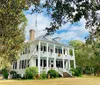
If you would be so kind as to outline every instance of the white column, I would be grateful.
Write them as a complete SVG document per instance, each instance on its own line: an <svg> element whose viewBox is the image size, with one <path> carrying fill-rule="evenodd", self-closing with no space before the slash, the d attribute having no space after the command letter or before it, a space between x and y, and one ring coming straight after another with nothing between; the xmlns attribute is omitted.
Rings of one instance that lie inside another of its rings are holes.
<svg viewBox="0 0 100 85"><path fill-rule="evenodd" d="M56 60L55 49L55 43L54 45L53 51L54 59L54 69L56 69Z"/></svg>
<svg viewBox="0 0 100 85"><path fill-rule="evenodd" d="M64 70L64 66L65 68L64 63L64 57L63 48L62 46L62 51L63 63L63 72Z"/></svg>
<svg viewBox="0 0 100 85"><path fill-rule="evenodd" d="M48 72L48 66L49 68L48 63L48 42L46 45L46 53L47 59L47 63L46 68L47 66L47 71L45 72Z"/></svg>
<svg viewBox="0 0 100 85"><path fill-rule="evenodd" d="M38 47L38 74L40 74L40 42L39 40Z"/></svg>
<svg viewBox="0 0 100 85"><path fill-rule="evenodd" d="M70 70L70 58L69 47L68 49L68 66Z"/></svg>
<svg viewBox="0 0 100 85"><path fill-rule="evenodd" d="M75 52L73 47L73 52L74 64L74 68L76 68L76 64L75 57Z"/></svg>

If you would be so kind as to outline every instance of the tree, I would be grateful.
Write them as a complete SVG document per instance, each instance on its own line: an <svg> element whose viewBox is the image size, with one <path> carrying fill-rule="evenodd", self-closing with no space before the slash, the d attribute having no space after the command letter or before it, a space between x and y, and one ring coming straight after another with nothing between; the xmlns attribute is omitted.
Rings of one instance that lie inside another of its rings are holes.
<svg viewBox="0 0 100 85"><path fill-rule="evenodd" d="M12 62L17 60L21 50L22 49L24 45L25 36L24 32L25 34L25 27L27 23L27 20L23 12L23 10L27 10L30 6L31 3L32 5L32 3L36 5L38 5L39 1L40 0L1 0L0 3L0 68L4 68L2 67L8 66L8 67L10 66Z"/></svg>
<svg viewBox="0 0 100 85"><path fill-rule="evenodd" d="M23 15L22 9L26 8L25 7L25 3L24 0L23 1L21 0L22 1L18 0L4 0L0 1L0 66L7 65L7 66L9 65L18 58L18 56L23 45L25 39L24 34L24 30L26 25L26 21L27 21L24 14Z"/></svg>
<svg viewBox="0 0 100 85"><path fill-rule="evenodd" d="M91 68L92 67L91 58L93 55L92 49L90 44L89 46L88 44L88 46L84 43L83 42L78 40L73 40L75 41L70 41L69 44L70 45L74 47L75 49L75 54L77 67L81 68L83 72L84 74L84 72L87 67Z"/></svg>
<svg viewBox="0 0 100 85"><path fill-rule="evenodd" d="M59 27L68 22L73 22L71 23L79 21L81 18L85 18L86 22L86 28L89 29L90 33L93 35L97 34L99 32L98 29L100 26L100 14L96 12L99 10L100 10L100 2L99 2L96 0L46 0L45 4L44 5L44 6L47 10L48 14L51 15L52 20L51 27L47 28L45 29L47 29L49 34L57 30ZM95 27L96 29L93 28Z"/></svg>
<svg viewBox="0 0 100 85"><path fill-rule="evenodd" d="M85 43L82 42L77 40L73 40L75 41L70 41L69 44L70 45L74 47L75 49L76 63L78 67L81 67L84 73L91 73L91 70L92 72L94 68L94 71L95 75L100 75L100 68L99 70L100 66L100 41L98 40L95 41L95 45L94 43L90 44L91 40L90 42L88 41Z"/></svg>
<svg viewBox="0 0 100 85"><path fill-rule="evenodd" d="M93 56L91 58L92 68L94 68L94 73L95 75L99 75L100 77L100 39L98 38L96 38L96 39L92 41L88 38L86 43L87 43L88 46L90 43L92 50Z"/></svg>

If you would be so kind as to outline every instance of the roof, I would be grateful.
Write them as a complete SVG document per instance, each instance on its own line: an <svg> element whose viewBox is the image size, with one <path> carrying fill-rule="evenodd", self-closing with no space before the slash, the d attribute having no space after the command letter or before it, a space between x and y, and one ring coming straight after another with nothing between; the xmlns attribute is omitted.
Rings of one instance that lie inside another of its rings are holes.
<svg viewBox="0 0 100 85"><path fill-rule="evenodd" d="M37 40L44 41L48 42L61 45L68 47L72 47L64 44L62 44L62 43L55 40L51 38L50 40L49 37L44 35L42 35L38 37L34 40Z"/></svg>

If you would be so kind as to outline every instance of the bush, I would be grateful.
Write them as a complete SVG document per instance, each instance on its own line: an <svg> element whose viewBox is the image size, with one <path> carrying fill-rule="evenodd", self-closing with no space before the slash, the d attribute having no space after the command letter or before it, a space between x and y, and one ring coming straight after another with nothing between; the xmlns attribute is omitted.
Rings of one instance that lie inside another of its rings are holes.
<svg viewBox="0 0 100 85"><path fill-rule="evenodd" d="M59 76L58 72L57 72L54 70L49 70L47 74L50 75L50 78L55 78Z"/></svg>
<svg viewBox="0 0 100 85"><path fill-rule="evenodd" d="M41 75L40 74L41 79L46 79L47 77L47 75L45 71L43 71Z"/></svg>
<svg viewBox="0 0 100 85"><path fill-rule="evenodd" d="M25 73L25 77L28 79L32 79L36 77L38 73L38 71L37 67L28 67L27 69L26 67Z"/></svg>
<svg viewBox="0 0 100 85"><path fill-rule="evenodd" d="M5 67L3 70L2 68L2 73L4 78L7 79L8 79L8 75L9 75L8 71Z"/></svg>
<svg viewBox="0 0 100 85"><path fill-rule="evenodd" d="M22 78L21 77L21 75L19 74L16 73L18 72L11 70L13 71L10 71L11 76L12 74L12 79Z"/></svg>
<svg viewBox="0 0 100 85"><path fill-rule="evenodd" d="M76 77L82 76L82 73L80 69L78 68L74 69L76 68L72 68L71 71L73 76L78 76Z"/></svg>

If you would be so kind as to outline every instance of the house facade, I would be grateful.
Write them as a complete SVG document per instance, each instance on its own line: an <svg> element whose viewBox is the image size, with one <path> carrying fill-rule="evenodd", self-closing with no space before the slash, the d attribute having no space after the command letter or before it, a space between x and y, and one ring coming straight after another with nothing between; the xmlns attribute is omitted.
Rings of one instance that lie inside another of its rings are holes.
<svg viewBox="0 0 100 85"><path fill-rule="evenodd" d="M48 70L53 69L57 71L61 76L63 76L63 72L66 72L71 75L70 70L72 68L76 68L75 56L74 49L75 48L71 47L65 45L61 43L60 44L60 39L59 37L52 39L51 37L42 35L42 36L37 37L36 39L34 38L35 34L35 31L34 30L30 30L30 42L29 40L26 44L26 46L23 50L20 55L20 57L17 62L13 62L12 66L12 70L15 70L17 73L22 75L22 77L25 73L25 68L28 67L37 67L38 69L38 74L40 74L44 71L48 72Z"/></svg>

